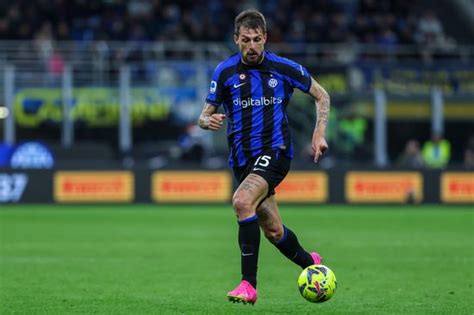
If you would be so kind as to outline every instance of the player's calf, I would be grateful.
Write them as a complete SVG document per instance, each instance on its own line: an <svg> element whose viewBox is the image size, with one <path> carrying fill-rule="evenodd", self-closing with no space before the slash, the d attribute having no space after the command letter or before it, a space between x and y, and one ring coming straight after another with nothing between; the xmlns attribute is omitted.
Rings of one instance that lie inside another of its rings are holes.
<svg viewBox="0 0 474 315"><path fill-rule="evenodd" d="M303 249L298 240L296 236L291 230L284 226L284 234L282 239L275 244L275 245L280 251L283 254L290 260L301 267L301 268L305 268L315 263L312 255Z"/></svg>
<svg viewBox="0 0 474 315"><path fill-rule="evenodd" d="M276 244L284 237L284 230L282 225L280 226L268 226L260 225L263 231L265 236L271 243Z"/></svg>

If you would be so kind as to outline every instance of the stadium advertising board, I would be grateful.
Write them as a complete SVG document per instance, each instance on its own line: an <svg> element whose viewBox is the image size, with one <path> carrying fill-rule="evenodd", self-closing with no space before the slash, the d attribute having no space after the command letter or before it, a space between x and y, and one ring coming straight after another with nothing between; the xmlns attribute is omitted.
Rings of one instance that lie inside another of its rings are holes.
<svg viewBox="0 0 474 315"><path fill-rule="evenodd" d="M232 182L230 174L225 171L206 172L194 171L158 171L152 174L152 199L156 202L226 202L230 200L232 187Z"/></svg>
<svg viewBox="0 0 474 315"><path fill-rule="evenodd" d="M347 71L347 67L343 66L325 66L318 63L317 67L313 67L309 69L311 73L318 73L318 82L332 95L343 94L348 93L350 89L348 80Z"/></svg>
<svg viewBox="0 0 474 315"><path fill-rule="evenodd" d="M5 143L1 143L0 141L0 168L6 167L10 165L10 158L13 151L13 146Z"/></svg>
<svg viewBox="0 0 474 315"><path fill-rule="evenodd" d="M441 201L447 203L474 203L474 172L444 172L441 176L440 181L440 185Z"/></svg>
<svg viewBox="0 0 474 315"><path fill-rule="evenodd" d="M52 172L48 170L23 170L20 172L9 169L0 173L0 204L11 203L53 203L52 194Z"/></svg>
<svg viewBox="0 0 474 315"><path fill-rule="evenodd" d="M29 180L28 174L20 173L0 173L0 203L14 203L21 202L26 188L28 184Z"/></svg>
<svg viewBox="0 0 474 315"><path fill-rule="evenodd" d="M346 200L351 203L392 203L421 202L423 199L423 179L422 174L415 172L354 172L346 173L345 182L345 188Z"/></svg>
<svg viewBox="0 0 474 315"><path fill-rule="evenodd" d="M328 197L328 177L326 173L320 172L291 171L276 189L279 202L304 203L313 202L319 203L327 201Z"/></svg>
<svg viewBox="0 0 474 315"><path fill-rule="evenodd" d="M367 63L358 65L354 68L359 70L362 77L363 84L359 84L358 88L364 90L372 86L382 86L387 93L401 94L412 93L416 94L425 93L430 93L434 86L439 87L445 94L460 93L474 93L474 87L473 81L474 77L474 65L458 65L442 66L438 65L428 66L395 65L397 66L387 65L381 66Z"/></svg>
<svg viewBox="0 0 474 315"><path fill-rule="evenodd" d="M72 202L76 203L89 202L110 202L114 203L127 202L132 202L134 199L134 176L132 172L124 171L60 171L55 173L54 178L54 200L57 202Z"/></svg>
<svg viewBox="0 0 474 315"><path fill-rule="evenodd" d="M35 142L31 141L12 145L0 143L0 167L9 167L13 169L50 169L54 166L55 162L53 154L46 144L39 142Z"/></svg>
<svg viewBox="0 0 474 315"><path fill-rule="evenodd" d="M73 102L72 115L75 121L79 121L89 127L113 127L118 125L119 117L119 91L115 88L86 88L73 88ZM16 122L19 127L28 128L39 128L44 122L55 123L60 125L62 121L62 107L57 105L62 103L62 90L58 88L26 88L18 91L15 96L15 102L14 109ZM170 103L168 98L162 96L157 89L151 88L133 88L130 90L132 103L131 110L131 121L134 127L142 126L148 121L161 121L168 118L170 109Z"/></svg>
<svg viewBox="0 0 474 315"><path fill-rule="evenodd" d="M25 142L15 147L12 153L10 162L10 166L14 169L49 169L53 168L55 161L53 155L51 151L46 145L39 142Z"/></svg>

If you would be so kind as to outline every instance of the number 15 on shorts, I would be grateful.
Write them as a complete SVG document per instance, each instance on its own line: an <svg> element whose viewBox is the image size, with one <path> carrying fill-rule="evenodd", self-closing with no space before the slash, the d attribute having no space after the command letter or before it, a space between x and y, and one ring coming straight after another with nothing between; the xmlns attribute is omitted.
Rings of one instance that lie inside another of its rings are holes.
<svg viewBox="0 0 474 315"><path fill-rule="evenodd" d="M268 166L270 164L271 156L267 155L262 155L258 157L254 164L253 172L254 171L266 171L264 168Z"/></svg>

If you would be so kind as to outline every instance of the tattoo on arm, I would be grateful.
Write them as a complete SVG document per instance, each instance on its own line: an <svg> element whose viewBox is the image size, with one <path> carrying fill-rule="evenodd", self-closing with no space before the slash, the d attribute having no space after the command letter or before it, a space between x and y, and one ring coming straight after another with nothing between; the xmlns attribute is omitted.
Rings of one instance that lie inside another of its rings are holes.
<svg viewBox="0 0 474 315"><path fill-rule="evenodd" d="M216 111L216 106L206 103L201 113L198 121L198 125L203 129L208 129L209 127L209 120L212 114L214 114Z"/></svg>
<svg viewBox="0 0 474 315"><path fill-rule="evenodd" d="M325 131L328 122L330 107L330 99L329 95L323 87L312 78L312 82L310 90L310 94L317 100L315 102L317 114L316 128L322 131Z"/></svg>

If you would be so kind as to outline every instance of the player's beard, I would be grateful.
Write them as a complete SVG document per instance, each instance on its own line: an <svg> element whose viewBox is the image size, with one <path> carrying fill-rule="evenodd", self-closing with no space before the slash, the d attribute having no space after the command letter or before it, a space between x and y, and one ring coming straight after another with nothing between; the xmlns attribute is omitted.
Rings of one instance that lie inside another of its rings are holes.
<svg viewBox="0 0 474 315"><path fill-rule="evenodd" d="M263 52L258 53L258 52L255 51L251 53L249 52L247 53L244 59L245 59L245 63L249 64L250 65L254 65L258 64L262 61L263 53Z"/></svg>

